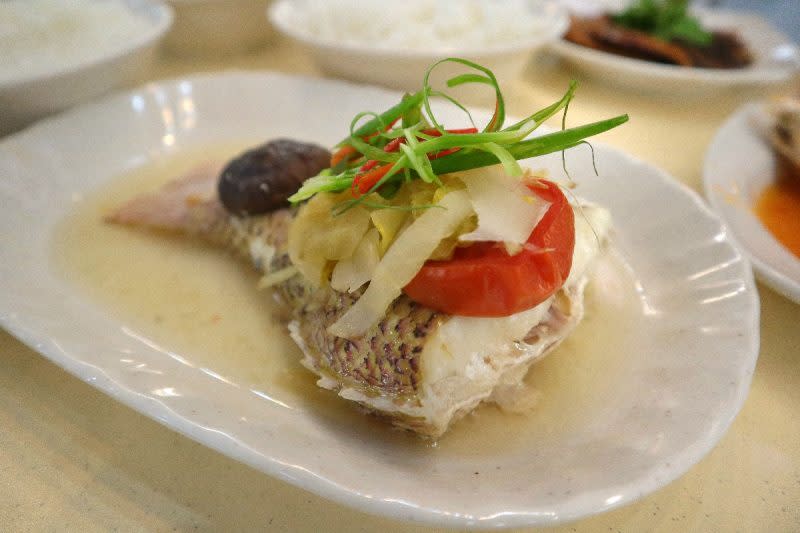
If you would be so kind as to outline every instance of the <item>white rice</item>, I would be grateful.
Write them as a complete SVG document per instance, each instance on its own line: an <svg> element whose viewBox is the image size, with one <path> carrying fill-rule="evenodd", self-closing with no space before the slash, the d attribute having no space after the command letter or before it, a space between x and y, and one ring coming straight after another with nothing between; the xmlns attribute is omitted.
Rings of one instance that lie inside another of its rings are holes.
<svg viewBox="0 0 800 533"><path fill-rule="evenodd" d="M0 81L39 75L93 61L106 55L129 47L131 41L140 41L142 35L152 32L152 24L145 18L134 13L118 0L0 0Z"/></svg>
<svg viewBox="0 0 800 533"><path fill-rule="evenodd" d="M379 48L411 49L445 51L456 49L494 47L530 38L543 29L544 19L539 12L542 3L529 0L300 0L295 5L290 22L298 30L325 41L345 44L373 46Z"/></svg>

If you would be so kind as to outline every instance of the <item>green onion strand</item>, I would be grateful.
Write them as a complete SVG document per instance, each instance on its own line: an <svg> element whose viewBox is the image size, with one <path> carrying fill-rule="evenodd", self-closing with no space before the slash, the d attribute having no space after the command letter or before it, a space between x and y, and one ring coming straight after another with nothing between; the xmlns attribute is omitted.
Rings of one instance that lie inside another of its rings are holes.
<svg viewBox="0 0 800 533"><path fill-rule="evenodd" d="M629 116L625 115L566 129L566 115L578 85L573 81L559 100L504 129L505 103L498 82L491 70L471 61L459 58L447 58L433 64L425 73L422 90L404 96L398 104L381 113L366 111L356 114L350 125L350 134L339 142L337 146L349 145L358 152L358 156L339 163L336 168L326 169L304 182L302 187L288 199L294 204L302 202L321 192L341 192L353 188L355 198L339 203L335 212L342 212L358 205L376 208L404 208L394 205L373 203L371 193L378 193L385 198L392 198L402 184L414 179L441 185L440 175L498 164L510 175L522 175L520 160L566 150L587 142L586 138L605 132L626 122ZM477 84L492 87L495 92L495 109L489 121L479 133L449 133L438 120L431 109L431 98L437 98L448 102L464 112L474 128L478 129L468 109L456 99L442 91L434 90L429 83L432 71L444 62L464 66L471 71L449 78L445 84L450 88L466 84ZM367 173L359 170L366 161L375 161L382 165L392 165L364 195L354 188L354 181ZM541 124L563 110L561 130L543 135L531 137ZM433 134L422 132L432 127L438 130ZM395 143L389 152L384 149L389 142ZM423 209L431 206L416 206L412 209ZM367 116L365 124L358 125ZM565 173L567 160L563 160ZM399 118L400 124L392 126Z"/></svg>

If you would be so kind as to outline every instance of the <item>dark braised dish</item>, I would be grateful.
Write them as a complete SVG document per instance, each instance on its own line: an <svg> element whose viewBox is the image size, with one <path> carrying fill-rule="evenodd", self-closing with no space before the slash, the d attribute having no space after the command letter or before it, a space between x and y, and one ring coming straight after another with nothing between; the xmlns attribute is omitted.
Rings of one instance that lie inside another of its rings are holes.
<svg viewBox="0 0 800 533"><path fill-rule="evenodd" d="M736 33L724 31L712 31L703 28L699 21L688 13L686 0L639 0L624 11L616 14L609 13L593 18L572 17L570 27L564 38L572 43L617 55L658 63L690 67L721 69L744 68L752 63L752 55Z"/></svg>

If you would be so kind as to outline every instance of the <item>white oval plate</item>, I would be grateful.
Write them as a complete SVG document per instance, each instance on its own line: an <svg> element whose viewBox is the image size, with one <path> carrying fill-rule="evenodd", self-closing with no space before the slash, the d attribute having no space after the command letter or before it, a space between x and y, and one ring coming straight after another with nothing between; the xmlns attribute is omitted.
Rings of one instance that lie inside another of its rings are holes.
<svg viewBox="0 0 800 533"><path fill-rule="evenodd" d="M562 39L551 45L554 50L575 67L596 78L628 88L661 94L688 95L700 95L711 91L730 90L745 86L760 87L784 83L800 70L800 50L784 35L760 17L750 13L724 10L711 10L699 9L695 12L707 27L732 30L739 34L755 57L754 63L745 69L702 69L659 64L621 56L580 46Z"/></svg>
<svg viewBox="0 0 800 533"><path fill-rule="evenodd" d="M270 383L255 386L224 379L190 353L175 353L148 340L64 278L50 260L55 229L71 208L73 195L89 192L123 172L174 151L245 138L295 137L329 144L338 141L353 115L365 109L383 109L395 103L400 94L345 83L267 73L232 73L157 83L71 111L0 142L0 227L4 245L0 249L0 324L59 365L131 407L212 448L294 484L357 509L405 519L462 527L493 527L556 523L626 504L678 477L710 450L728 428L746 397L758 350L758 300L748 262L729 241L719 221L698 196L657 169L599 144L596 157L603 178L592 177L588 149L569 155L573 175L584 176L578 190L583 196L609 206L616 221L616 244L636 276L635 315L625 333L602 348L613 353L613 371L602 366L596 378L612 384L599 396L582 396L579 410L586 412L586 421L545 436L536 428L517 439L521 446L454 452L443 442L435 449L378 424L343 423L303 403L270 401ZM536 160L535 167L561 174L560 154Z"/></svg>
<svg viewBox="0 0 800 533"><path fill-rule="evenodd" d="M733 238L749 256L760 278L774 289L794 301L800 304L800 260L777 241L758 219L752 209L763 189L774 180L776 163L772 149L754 128L754 117L764 112L762 104L748 104L733 114L717 132L706 154L703 172L703 180L706 195L712 206L720 215L730 230Z"/></svg>

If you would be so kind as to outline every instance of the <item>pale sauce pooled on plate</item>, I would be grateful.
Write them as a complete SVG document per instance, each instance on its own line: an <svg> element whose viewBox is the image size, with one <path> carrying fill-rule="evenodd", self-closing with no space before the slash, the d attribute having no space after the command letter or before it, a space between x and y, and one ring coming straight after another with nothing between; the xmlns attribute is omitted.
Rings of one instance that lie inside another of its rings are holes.
<svg viewBox="0 0 800 533"><path fill-rule="evenodd" d="M395 430L372 416L364 416L356 406L315 385L316 377L300 365L301 353L288 336L280 310L269 291L256 289L259 276L248 263L223 250L190 238L103 223L104 215L131 197L159 186L204 161L229 159L247 143L192 151L153 163L112 181L109 185L81 201L59 229L54 246L55 262L68 280L137 335L190 361L195 367L269 396L272 400L315 413L330 424L343 425L370 438L420 444L419 438ZM492 405L484 405L456 424L438 442L434 453L449 453L473 457L529 447L536 440L549 439L591 421L592 414L614 390L623 366L626 340L644 320L633 277L617 253L605 253L587 292L586 316L573 334L553 353L534 366L526 381L538 399L535 407L523 414L506 413Z"/></svg>

